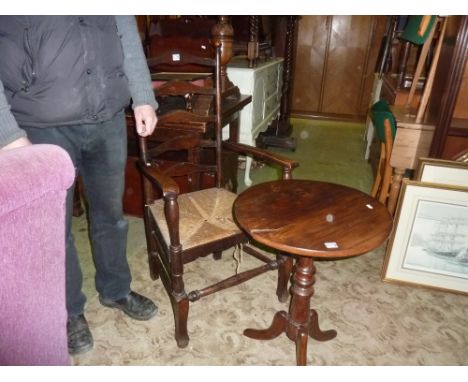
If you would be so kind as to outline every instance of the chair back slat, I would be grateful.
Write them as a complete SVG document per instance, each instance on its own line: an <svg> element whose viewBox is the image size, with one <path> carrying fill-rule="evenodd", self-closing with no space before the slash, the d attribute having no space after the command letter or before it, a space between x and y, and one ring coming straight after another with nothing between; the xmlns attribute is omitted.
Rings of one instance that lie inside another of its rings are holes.
<svg viewBox="0 0 468 382"><path fill-rule="evenodd" d="M193 83L179 80L174 80L166 82L154 90L156 96L183 96L187 94L196 94L215 95L215 91L213 88L202 86L197 85Z"/></svg>
<svg viewBox="0 0 468 382"><path fill-rule="evenodd" d="M191 123L195 125L198 123L205 123L214 122L215 118L212 116L206 116L184 110L175 110L167 113L163 115L158 117L158 125L160 126L166 123L186 123L190 124Z"/></svg>
<svg viewBox="0 0 468 382"><path fill-rule="evenodd" d="M205 78L200 81L197 75L192 76L188 73L161 73L158 82L165 76L169 79L163 83L159 82L155 89L155 94L160 104L157 126L151 138L142 140L140 147L142 161L148 165L157 167L159 171L171 177L185 177L188 182L196 187L204 187L202 179L209 179L209 187L221 187L222 175L222 107L221 62L221 49L218 45L214 50L214 58L198 57L189 53L183 53L177 50L164 52L148 60L148 64L152 66L181 65L188 65L192 64L206 67ZM148 145L148 139L152 144Z"/></svg>
<svg viewBox="0 0 468 382"><path fill-rule="evenodd" d="M167 167L162 171L166 174L172 177L180 177L188 175L192 175L202 173L214 173L216 170L215 166L205 165L199 165L187 162L177 162Z"/></svg>
<svg viewBox="0 0 468 382"><path fill-rule="evenodd" d="M172 138L166 140L159 144L155 147L147 151L148 155L152 157L157 157L167 152L172 151L188 150L200 146L200 137L196 134L188 133L183 131L182 135L176 136Z"/></svg>
<svg viewBox="0 0 468 382"><path fill-rule="evenodd" d="M188 52L183 52L179 50L167 50L154 57L147 59L147 63L149 67L155 66L163 64L166 65L179 66L183 66L189 64L194 64L202 66L210 67L214 67L216 64L215 59L194 55Z"/></svg>

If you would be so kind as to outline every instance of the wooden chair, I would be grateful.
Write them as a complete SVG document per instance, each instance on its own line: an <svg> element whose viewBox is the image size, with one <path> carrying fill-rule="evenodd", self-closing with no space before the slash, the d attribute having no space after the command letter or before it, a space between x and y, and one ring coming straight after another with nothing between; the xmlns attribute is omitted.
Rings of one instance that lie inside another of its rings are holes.
<svg viewBox="0 0 468 382"><path fill-rule="evenodd" d="M290 179L294 168L298 166L296 162L259 149L232 141L222 141L223 106L228 100L224 99L221 90L220 47L216 46L214 59L200 58L180 52L166 52L163 56L169 59L175 58L174 65L185 64L189 61L214 71L211 85L198 86L190 82L179 80L170 81L156 91L159 97L183 97L191 106L183 110L171 110L159 117L158 125L153 135L165 136L160 145L150 148L145 138L140 139L141 156L139 165L143 178L145 205L144 220L146 233L150 272L153 279L161 278L172 304L175 321L175 338L179 347L186 347L189 341L187 326L189 303L226 288L237 285L270 270L278 269L278 283L276 292L280 301L286 301L288 297L287 286L292 267L292 258L282 254L270 257L260 252L250 245L248 237L237 225L232 216L232 206L237 195L223 187L223 171L222 160L228 152L254 156L258 159L282 167L283 179ZM222 251L241 244L243 251L263 261L264 265L239 273L199 290L187 291L184 279L184 265L212 253L215 259L220 259ZM180 177L198 177L203 174L214 177L216 186L181 194L177 182ZM193 100L200 96L210 96L214 103L202 113L198 113L193 106ZM159 158L171 152L185 152L184 160L174 162L170 165L160 166ZM205 151L213 152L212 161L203 160L203 155L195 155ZM154 198L155 192L163 197L158 199ZM165 60L161 56L157 62Z"/></svg>
<svg viewBox="0 0 468 382"><path fill-rule="evenodd" d="M436 16L425 15L423 16L410 16L407 24L401 36L401 39L409 42L417 46L422 46L416 68L414 73L411 87L407 101L407 106L411 105L425 62L429 52L433 37L436 24Z"/></svg>
<svg viewBox="0 0 468 382"><path fill-rule="evenodd" d="M432 89L438 62L440 56L445 33L448 19L448 17L440 17L427 15L421 16L412 15L409 19L408 23L403 32L401 38L417 46L422 46L406 103L406 107L410 108L420 79L423 68L428 57L431 46L439 23L440 29L437 38L437 42L431 60L430 68L425 79L424 89L421 95L417 111L416 120L418 124L422 121Z"/></svg>
<svg viewBox="0 0 468 382"><path fill-rule="evenodd" d="M393 147L393 142L396 132L396 124L395 119L385 100L380 100L373 105L371 109L371 115L372 121L377 133L377 136L380 142L380 156L373 186L371 192L371 196L377 198L381 203L386 204L389 194L392 177L393 169L390 164L390 159Z"/></svg>

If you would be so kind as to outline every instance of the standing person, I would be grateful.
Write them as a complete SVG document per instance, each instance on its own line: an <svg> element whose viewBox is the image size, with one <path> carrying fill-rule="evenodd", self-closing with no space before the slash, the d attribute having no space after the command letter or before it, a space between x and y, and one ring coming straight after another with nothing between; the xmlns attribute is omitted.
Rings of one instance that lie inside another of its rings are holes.
<svg viewBox="0 0 468 382"><path fill-rule="evenodd" d="M15 118L32 143L46 143L59 145L68 152L82 180L89 208L90 233L96 270L95 282L101 304L108 307L120 309L135 320L148 320L156 314L158 308L152 301L130 289L131 276L126 256L126 244L128 224L123 215L122 201L126 158L126 130L124 109L132 100L137 132L141 136L151 135L157 123L155 111L157 106L152 89L150 77L134 16L0 16L0 79L3 83L6 97ZM82 291L82 274L71 230L74 186L67 194L66 239L66 296L68 317L67 326L69 354L83 353L93 347L93 339L84 315L85 296Z"/></svg>

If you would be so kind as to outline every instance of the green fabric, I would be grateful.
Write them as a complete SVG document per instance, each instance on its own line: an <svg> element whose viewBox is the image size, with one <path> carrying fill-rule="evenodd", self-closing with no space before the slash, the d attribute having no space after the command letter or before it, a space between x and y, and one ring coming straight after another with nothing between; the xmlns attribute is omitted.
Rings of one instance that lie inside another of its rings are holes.
<svg viewBox="0 0 468 382"><path fill-rule="evenodd" d="M381 142L385 142L385 127L384 122L387 118L390 122L391 129L392 135L392 139L394 139L396 132L396 122L392 112L390 110L388 103L384 100L380 100L373 105L371 109L371 115L372 121L377 133L378 138Z"/></svg>
<svg viewBox="0 0 468 382"><path fill-rule="evenodd" d="M418 34L418 30L421 22L424 16L419 15L417 16L410 16L407 24L401 36L402 39L413 43L417 45L422 45L427 39L433 27L433 25L436 20L436 16L432 16L424 34L422 36Z"/></svg>

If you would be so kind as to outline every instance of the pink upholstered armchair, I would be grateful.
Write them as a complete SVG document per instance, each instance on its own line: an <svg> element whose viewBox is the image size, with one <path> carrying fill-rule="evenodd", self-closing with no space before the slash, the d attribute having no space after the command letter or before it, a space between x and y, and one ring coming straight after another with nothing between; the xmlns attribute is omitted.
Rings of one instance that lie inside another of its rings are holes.
<svg viewBox="0 0 468 382"><path fill-rule="evenodd" d="M0 365L66 365L70 363L68 354L66 330L65 279L65 202L66 191L73 183L75 172L71 159L65 151L57 146L49 145L33 145L0 152Z"/></svg>

